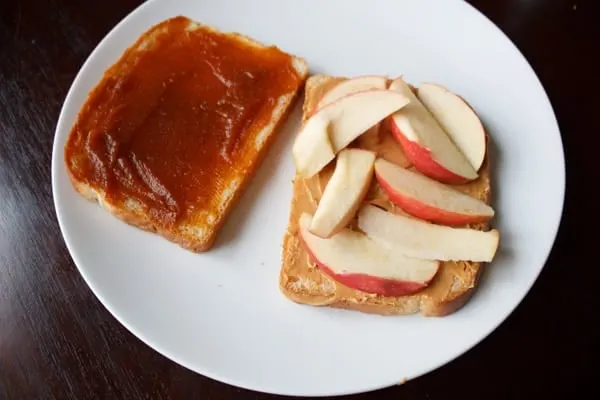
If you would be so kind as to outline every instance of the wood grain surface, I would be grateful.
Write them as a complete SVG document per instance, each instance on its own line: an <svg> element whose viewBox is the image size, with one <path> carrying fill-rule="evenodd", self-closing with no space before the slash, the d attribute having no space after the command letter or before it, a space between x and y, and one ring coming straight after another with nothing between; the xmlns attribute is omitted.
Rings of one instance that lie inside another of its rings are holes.
<svg viewBox="0 0 600 400"><path fill-rule="evenodd" d="M70 85L82 63L106 33L141 2L133 0L82 1L78 0L1 0L0 5L0 399L242 399L273 398L277 397L230 387L195 374L162 357L125 330L95 298L78 273L66 249L56 221L50 182L50 159L54 132L61 105ZM563 135L567 161L567 195L564 218L554 250L537 284L512 316L478 346L455 361L427 375L403 385L350 398L361 399L530 399L558 395L564 398L600 398L597 382L600 329L597 256L598 196L594 194L600 178L598 163L600 100L600 2L593 0L472 0L472 4L496 23L518 46L536 70L552 101Z"/></svg>

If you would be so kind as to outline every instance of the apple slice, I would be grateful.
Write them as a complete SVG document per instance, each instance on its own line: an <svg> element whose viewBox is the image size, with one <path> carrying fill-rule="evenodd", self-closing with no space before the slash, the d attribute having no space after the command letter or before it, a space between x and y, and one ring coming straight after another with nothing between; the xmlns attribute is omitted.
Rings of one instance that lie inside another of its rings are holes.
<svg viewBox="0 0 600 400"><path fill-rule="evenodd" d="M324 191L312 220L310 232L325 239L345 227L354 217L359 206L369 189L373 174L373 166L376 156L374 152L358 149L351 149L347 148L338 153L335 169Z"/></svg>
<svg viewBox="0 0 600 400"><path fill-rule="evenodd" d="M306 179L317 173L334 158L336 154L347 146L360 135L379 122L408 104L409 100L402 94L388 90L367 90L345 96L325 106L310 117L302 127L296 138L292 151L297 173Z"/></svg>
<svg viewBox="0 0 600 400"><path fill-rule="evenodd" d="M476 171L480 169L486 154L486 139L484 127L474 110L460 97L450 91L446 88L440 85L431 83L424 83L418 89L417 95L420 100L433 116L439 123L465 156Z"/></svg>
<svg viewBox="0 0 600 400"><path fill-rule="evenodd" d="M301 131L295 141L292 153L295 166L297 171L300 175L308 178L320 171L326 165L335 158L336 152L330 140L328 131L330 122L324 114L315 114L306 121Z"/></svg>
<svg viewBox="0 0 600 400"><path fill-rule="evenodd" d="M366 90L379 89L383 90L387 88L387 77L372 75L367 76L361 76L342 81L329 90L325 94L318 103L317 108L318 109L341 98L351 94Z"/></svg>
<svg viewBox="0 0 600 400"><path fill-rule="evenodd" d="M410 87L399 77L391 83L390 90L398 92L409 98L410 103L392 116L390 120L390 126L392 133L401 145L407 157L420 172L439 181L446 183L464 183L478 178L477 172L435 119L414 94Z"/></svg>
<svg viewBox="0 0 600 400"><path fill-rule="evenodd" d="M387 88L388 82L388 78L384 76L372 75L364 75L342 81L326 92L318 103L313 112L315 112L322 107L348 95L362 91L369 90L378 89L382 90ZM377 123L366 131L363 135L370 135L376 138L379 134L379 129L380 123Z"/></svg>
<svg viewBox="0 0 600 400"><path fill-rule="evenodd" d="M376 243L402 253L409 257L427 260L489 262L493 260L499 244L499 234L498 230L482 231L466 228L456 228L434 224L404 216L391 213L372 205L366 205L360 209L358 216L358 228Z"/></svg>
<svg viewBox="0 0 600 400"><path fill-rule="evenodd" d="M363 234L346 228L328 239L321 238L308 231L313 219L310 214L303 213L300 218L300 236L310 258L316 263L320 270L337 281L351 288L366 292L389 296L400 296L412 294L426 287L436 274L440 263L436 261L413 259L405 256L392 249L380 246Z"/></svg>
<svg viewBox="0 0 600 400"><path fill-rule="evenodd" d="M380 158L376 160L374 168L377 181L393 203L397 205L410 215L421 219L446 225L463 225L473 223L487 222L496 214L491 206L482 201L420 174L403 168Z"/></svg>

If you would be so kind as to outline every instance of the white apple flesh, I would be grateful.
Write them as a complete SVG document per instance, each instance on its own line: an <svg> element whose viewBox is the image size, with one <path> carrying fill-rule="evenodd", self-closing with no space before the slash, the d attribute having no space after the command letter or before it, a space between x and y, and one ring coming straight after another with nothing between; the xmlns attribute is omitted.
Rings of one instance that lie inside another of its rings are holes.
<svg viewBox="0 0 600 400"><path fill-rule="evenodd" d="M328 132L330 121L324 115L318 114L307 120L294 144L292 156L298 173L302 176L309 177L321 170L330 161L335 158L336 153L330 140Z"/></svg>
<svg viewBox="0 0 600 400"><path fill-rule="evenodd" d="M393 203L400 207L407 213L417 218L445 225L463 225L474 223L486 222L495 216L495 210L484 202L459 191L451 187L420 174L406 169L380 158L375 161L374 168L377 181Z"/></svg>
<svg viewBox="0 0 600 400"><path fill-rule="evenodd" d="M444 183L464 183L478 178L477 172L436 120L414 94L411 89L402 79L398 78L391 83L390 90L395 91L407 97L411 101L408 105L392 115L390 122L390 126L392 133L402 146L407 157L415 167L422 173Z"/></svg>
<svg viewBox="0 0 600 400"><path fill-rule="evenodd" d="M387 88L387 78L383 76L371 75L357 77L340 82L331 89L325 93L318 103L317 108L318 109L339 99L348 95L362 91L369 90L378 89L382 90Z"/></svg>
<svg viewBox="0 0 600 400"><path fill-rule="evenodd" d="M440 85L431 83L424 83L418 87L417 95L420 100L433 116L438 121L445 131L469 161L474 170L478 171L483 163L486 152L486 139L484 127L474 110L460 97L450 91L446 88Z"/></svg>
<svg viewBox="0 0 600 400"><path fill-rule="evenodd" d="M385 247L399 251L409 257L427 260L489 262L493 260L499 244L499 234L498 230L482 231L466 228L456 228L434 224L404 216L391 213L372 205L366 205L360 209L358 216L358 228L375 242Z"/></svg>
<svg viewBox="0 0 600 400"><path fill-rule="evenodd" d="M301 129L296 138L292 151L297 173L304 178L308 178L317 173L335 158L336 154L347 146L355 139L370 128L385 118L407 105L409 101L405 95L389 90L366 90L343 97L325 106L310 117Z"/></svg>
<svg viewBox="0 0 600 400"><path fill-rule="evenodd" d="M387 296L402 296L412 294L425 288L438 272L439 262L409 258L395 251L379 245L360 232L344 229L327 240L311 233L309 229L312 219L311 214L303 213L299 222L299 229L300 237L310 257L317 265L320 270L342 284L354 289Z"/></svg>
<svg viewBox="0 0 600 400"><path fill-rule="evenodd" d="M326 105L331 103L345 96L367 90L379 89L380 90L387 89L388 82L388 78L384 76L374 75L364 75L342 81L326 92L320 100L314 110L313 113ZM377 123L366 131L362 136L369 135L375 137L379 136L380 123Z"/></svg>
<svg viewBox="0 0 600 400"><path fill-rule="evenodd" d="M338 154L335 169L325 188L311 223L310 232L325 239L343 228L353 219L370 186L373 175L373 165L376 157L375 153L367 150L346 148Z"/></svg>

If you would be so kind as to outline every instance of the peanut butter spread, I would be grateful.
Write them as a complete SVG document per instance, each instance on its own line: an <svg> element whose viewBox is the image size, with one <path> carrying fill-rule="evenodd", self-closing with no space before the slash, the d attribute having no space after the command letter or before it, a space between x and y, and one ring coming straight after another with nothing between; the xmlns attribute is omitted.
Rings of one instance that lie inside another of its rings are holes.
<svg viewBox="0 0 600 400"><path fill-rule="evenodd" d="M471 287L475 285L480 264L469 262L443 262L439 271L431 284L425 289L413 295L400 298L388 297L358 291L341 284L321 272L309 258L298 236L298 220L303 212L314 213L325 188L336 166L332 163L311 179L295 178L293 185L293 197L288 228L284 238L283 266L280 277L280 285L290 297L298 295L303 303L315 305L334 305L347 308L349 302L356 305L351 308L360 308L368 312L370 307L384 307L391 310L402 302L402 306L405 311L416 312L423 307L422 302L429 299L440 303L449 302L464 293L454 291L458 288ZM400 146L391 135L385 123L381 123L357 139L351 146L375 151L379 157L407 168L412 169ZM478 179L467 184L454 186L458 189L484 201L489 203L490 192L488 162L486 158ZM344 78L333 78L311 87L311 81L307 82L306 95L303 112L304 120L311 115L321 96ZM374 178L365 201L395 213L407 215L392 203ZM470 225L471 228L485 229L487 224Z"/></svg>

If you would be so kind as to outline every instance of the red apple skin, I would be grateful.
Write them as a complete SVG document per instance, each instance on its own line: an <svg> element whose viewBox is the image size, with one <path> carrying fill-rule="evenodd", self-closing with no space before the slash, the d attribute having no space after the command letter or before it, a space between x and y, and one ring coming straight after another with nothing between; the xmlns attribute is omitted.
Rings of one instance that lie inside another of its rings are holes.
<svg viewBox="0 0 600 400"><path fill-rule="evenodd" d="M484 215L476 215L457 213L437 208L421 202L413 198L404 195L396 191L388 182L383 179L375 172L376 178L379 184L386 193L391 201L402 209L407 213L417 218L431 222L449 226L460 226L469 224L486 222L490 220L492 216Z"/></svg>
<svg viewBox="0 0 600 400"><path fill-rule="evenodd" d="M454 184L461 184L469 182L471 180L455 174L442 166L432 159L430 151L422 147L416 143L407 139L390 117L388 124L392 135L401 146L407 158L420 172L429 177L443 183Z"/></svg>
<svg viewBox="0 0 600 400"><path fill-rule="evenodd" d="M418 292L428 286L426 283L408 282L388 280L363 274L337 274L317 262L320 269L326 274L340 283L350 288L373 294L392 297L407 296Z"/></svg>
<svg viewBox="0 0 600 400"><path fill-rule="evenodd" d="M319 269L324 273L340 283L350 288L362 291L368 293L376 294L384 296L396 297L414 294L427 287L430 281L426 282L416 282L398 281L362 274L337 274L320 261L315 256L310 250L309 246L302 240L305 249L309 255L310 259L314 261Z"/></svg>

